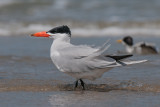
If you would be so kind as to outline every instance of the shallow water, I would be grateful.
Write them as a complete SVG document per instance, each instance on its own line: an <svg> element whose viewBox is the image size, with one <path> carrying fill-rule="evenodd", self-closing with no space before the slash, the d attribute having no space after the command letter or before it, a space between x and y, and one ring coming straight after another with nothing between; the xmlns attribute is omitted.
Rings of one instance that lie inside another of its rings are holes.
<svg viewBox="0 0 160 107"><path fill-rule="evenodd" d="M73 83L75 79L69 76L58 71L52 63L49 57L49 51L52 40L47 38L34 38L26 36L18 37L20 36L12 36L10 37L0 37L0 104L4 107L16 107L17 105L25 107L25 106L36 107L69 106L69 107L80 106L97 106L120 107L124 106L131 107L159 107L160 105L159 98L160 100L160 73L159 69L160 65L160 55L134 55L130 60L136 60L147 59L148 62L140 64L122 67L118 67L113 69L106 73L99 79L92 81L84 80L86 84L86 91L82 91L80 86L75 92L73 89ZM94 38L96 37L88 38L73 38L71 42L75 44L87 44L91 45L95 44L97 46L101 45L109 38L110 38L111 47L107 53L117 53L117 50L124 50L123 46L118 44L115 41L120 37L112 37ZM134 42L137 42L141 39L147 41L153 42L160 46L159 40L160 38L144 37L136 37Z"/></svg>
<svg viewBox="0 0 160 107"><path fill-rule="evenodd" d="M0 102L1 106L6 107L15 107L19 106L24 107L67 107L83 107L81 106L88 107L92 106L95 107L99 106L104 107L123 107L121 106L130 107L159 107L160 105L159 98L160 100L160 94L158 93L147 93L141 92L121 91L112 91L105 93L107 92L96 92L92 91L78 92L66 92L62 91L60 92L35 92L8 92L0 93Z"/></svg>

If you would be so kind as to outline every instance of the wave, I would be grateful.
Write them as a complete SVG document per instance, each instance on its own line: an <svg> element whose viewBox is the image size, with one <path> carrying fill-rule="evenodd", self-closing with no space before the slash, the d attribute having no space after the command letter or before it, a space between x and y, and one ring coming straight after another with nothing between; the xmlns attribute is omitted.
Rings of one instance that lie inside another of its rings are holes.
<svg viewBox="0 0 160 107"><path fill-rule="evenodd" d="M125 35L123 36L129 35L140 36L144 35L145 36L160 36L160 32L159 29L155 29L141 28L128 28L112 27L107 27L109 28L97 29L80 29L82 28L73 29L73 33L76 35L85 37L88 36L86 37L91 36L120 36Z"/></svg>
<svg viewBox="0 0 160 107"><path fill-rule="evenodd" d="M3 6L11 4L15 2L14 0L0 0L0 7Z"/></svg>
<svg viewBox="0 0 160 107"><path fill-rule="evenodd" d="M159 4L160 4L158 0L154 0L151 5L150 1L143 0L138 3L134 1L132 2L124 0L120 1L112 0L103 0L90 2L90 0L74 1L76 0L31 0L0 0L1 3L0 6L0 36L24 35L27 35L31 33L43 30L48 30L58 25L66 24L70 26L74 36L82 37L97 36L114 36L133 35L137 36L142 35L160 36L160 23L159 16L160 18L159 9Z"/></svg>
<svg viewBox="0 0 160 107"><path fill-rule="evenodd" d="M160 37L160 32L159 27L155 28L157 27L139 27L140 26L132 27L110 26L98 27L100 26L95 24L91 25L87 26L87 25L80 26L76 26L69 24L70 29L71 27L72 34L73 36L78 37L94 37L99 36L103 37L108 36L124 36L128 35L137 36L156 36ZM0 29L0 36L5 36L22 35L28 35L35 32L43 31L47 31L53 28L53 26L57 26L59 24L54 25L48 24L43 25L41 24L28 24L30 25L18 24L14 23L9 25L1 24Z"/></svg>

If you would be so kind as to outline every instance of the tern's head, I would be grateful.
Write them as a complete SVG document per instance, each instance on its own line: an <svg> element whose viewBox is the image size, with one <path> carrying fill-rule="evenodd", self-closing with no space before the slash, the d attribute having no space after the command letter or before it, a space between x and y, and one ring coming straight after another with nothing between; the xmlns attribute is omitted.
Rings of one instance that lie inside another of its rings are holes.
<svg viewBox="0 0 160 107"><path fill-rule="evenodd" d="M70 37L71 37L71 32L68 26L64 25L63 26L59 26L52 29L48 31L36 32L38 33L31 34L31 36L40 37L47 37L54 38L67 37L65 36Z"/></svg>
<svg viewBox="0 0 160 107"><path fill-rule="evenodd" d="M117 40L118 43L122 43L129 46L133 46L133 40L131 36L127 36L125 37L121 40Z"/></svg>

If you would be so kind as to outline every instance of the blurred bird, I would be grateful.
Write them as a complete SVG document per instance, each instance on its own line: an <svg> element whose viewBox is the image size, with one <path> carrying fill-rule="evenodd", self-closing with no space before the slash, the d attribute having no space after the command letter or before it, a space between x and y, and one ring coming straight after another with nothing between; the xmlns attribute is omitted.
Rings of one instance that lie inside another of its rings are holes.
<svg viewBox="0 0 160 107"><path fill-rule="evenodd" d="M103 73L107 72L108 71L112 68L114 67L127 65L145 62L147 60L133 61L123 61L121 60L132 56L133 55L120 55L122 56L114 55L104 55L104 53L110 46L107 42L100 47L98 48L94 48L87 45L74 45L70 43L71 36L71 32L68 26L64 25L66 26L59 26L52 29L46 32L46 31L36 33L31 35L31 36L40 37L46 37L53 38L54 40L51 47L50 52L50 56L53 62L58 69L58 70L76 78L75 87L75 89L78 85L78 81L82 82L81 83L82 88L85 89L84 83L82 79L85 79L94 80L101 77Z"/></svg>
<svg viewBox="0 0 160 107"><path fill-rule="evenodd" d="M158 50L155 46L154 44L145 42L141 42L134 44L133 39L131 36L127 36L125 37L121 40L117 40L118 43L122 43L125 47L127 53L131 54L135 54L133 53L138 54L158 54Z"/></svg>

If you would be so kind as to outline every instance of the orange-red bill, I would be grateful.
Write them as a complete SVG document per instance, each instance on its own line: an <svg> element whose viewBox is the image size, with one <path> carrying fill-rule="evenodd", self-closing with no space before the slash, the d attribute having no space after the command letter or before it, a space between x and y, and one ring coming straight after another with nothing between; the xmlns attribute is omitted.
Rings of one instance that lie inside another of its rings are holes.
<svg viewBox="0 0 160 107"><path fill-rule="evenodd" d="M122 43L122 40L117 40L118 43Z"/></svg>
<svg viewBox="0 0 160 107"><path fill-rule="evenodd" d="M43 32L39 32L32 34L31 35L31 36L40 37L49 37L50 35L45 32L47 31L41 31Z"/></svg>

